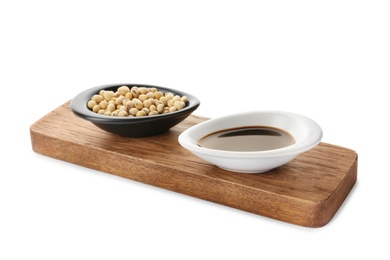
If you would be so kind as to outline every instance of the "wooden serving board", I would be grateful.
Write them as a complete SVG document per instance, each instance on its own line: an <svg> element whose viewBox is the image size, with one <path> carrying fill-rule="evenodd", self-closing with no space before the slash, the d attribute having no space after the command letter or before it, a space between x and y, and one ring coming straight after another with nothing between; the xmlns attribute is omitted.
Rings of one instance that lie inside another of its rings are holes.
<svg viewBox="0 0 390 260"><path fill-rule="evenodd" d="M354 151L331 144L321 143L313 149L301 155L289 163L264 174L249 174L235 173L223 170L200 159L182 147L177 140L180 133L190 127L208 119L192 115L166 133L155 136L142 138L124 138L102 131L91 123L74 115L67 102L33 124L30 129L32 148L37 153L86 167L206 200L294 224L309 227L322 227L330 221L345 199L356 182L357 174L358 156Z"/></svg>

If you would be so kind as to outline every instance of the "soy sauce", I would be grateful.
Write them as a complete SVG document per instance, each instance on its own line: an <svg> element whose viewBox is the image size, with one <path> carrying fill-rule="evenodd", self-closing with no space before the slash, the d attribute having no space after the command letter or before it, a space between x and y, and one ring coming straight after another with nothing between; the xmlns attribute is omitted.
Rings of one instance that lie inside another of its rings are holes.
<svg viewBox="0 0 390 260"><path fill-rule="evenodd" d="M293 136L284 130L277 128L265 126L250 126L244 127L227 129L212 133L202 138L198 141L198 145L202 147L219 150L248 152L249 151L260 151L271 150L286 147L294 144L295 140Z"/></svg>

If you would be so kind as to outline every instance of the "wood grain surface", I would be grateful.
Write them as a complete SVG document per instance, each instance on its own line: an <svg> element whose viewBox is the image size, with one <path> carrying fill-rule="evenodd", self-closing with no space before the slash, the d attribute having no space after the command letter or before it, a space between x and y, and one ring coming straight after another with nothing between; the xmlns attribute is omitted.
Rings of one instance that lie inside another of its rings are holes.
<svg viewBox="0 0 390 260"><path fill-rule="evenodd" d="M143 138L124 138L102 131L91 123L75 116L70 109L68 101L30 126L32 149L40 154L86 167L195 197L294 224L309 227L320 227L326 225L333 217L355 184L357 177L358 156L353 150L326 143L321 143L313 149L299 156L287 164L264 174L246 174L229 172L207 163L180 146L177 140L180 133L190 127L208 119L192 115L164 134Z"/></svg>

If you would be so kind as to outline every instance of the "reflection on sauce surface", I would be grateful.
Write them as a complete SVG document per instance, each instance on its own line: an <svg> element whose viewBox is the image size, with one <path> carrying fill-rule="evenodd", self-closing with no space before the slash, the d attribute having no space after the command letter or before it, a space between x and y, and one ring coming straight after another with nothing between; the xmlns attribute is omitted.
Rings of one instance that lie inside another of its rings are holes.
<svg viewBox="0 0 390 260"><path fill-rule="evenodd" d="M220 150L248 152L249 151L261 151L277 149L292 145L295 141L291 134L283 130L277 128L261 126L249 126L247 127L235 128L223 130L209 134L198 141L198 145L205 148Z"/></svg>

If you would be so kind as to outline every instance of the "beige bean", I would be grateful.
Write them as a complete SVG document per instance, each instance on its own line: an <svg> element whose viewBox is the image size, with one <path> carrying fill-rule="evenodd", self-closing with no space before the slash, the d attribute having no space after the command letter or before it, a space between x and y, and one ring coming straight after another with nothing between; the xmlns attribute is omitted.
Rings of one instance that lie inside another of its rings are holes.
<svg viewBox="0 0 390 260"><path fill-rule="evenodd" d="M174 106L174 103L173 99L169 99L167 102L167 106L170 107Z"/></svg>
<svg viewBox="0 0 390 260"><path fill-rule="evenodd" d="M181 97L179 95L175 95L172 99L174 102L177 101L179 101Z"/></svg>
<svg viewBox="0 0 390 260"><path fill-rule="evenodd" d="M142 116L146 116L146 113L142 110L141 110L137 112L136 115L138 117Z"/></svg>
<svg viewBox="0 0 390 260"><path fill-rule="evenodd" d="M136 115L139 110L138 109L134 107L135 108L132 108L129 110L129 114L135 116L136 116Z"/></svg>
<svg viewBox="0 0 390 260"><path fill-rule="evenodd" d="M147 93L146 94L147 98L150 99L154 99L155 96L153 92L149 92Z"/></svg>
<svg viewBox="0 0 390 260"><path fill-rule="evenodd" d="M147 98L146 94L140 94L138 97L139 100L143 102L143 101L147 100Z"/></svg>
<svg viewBox="0 0 390 260"><path fill-rule="evenodd" d="M108 102L105 100L104 100L99 103L99 104L102 109L106 109L108 105Z"/></svg>
<svg viewBox="0 0 390 260"><path fill-rule="evenodd" d="M150 111L148 115L151 116L160 114L155 110L151 110L153 111Z"/></svg>
<svg viewBox="0 0 390 260"><path fill-rule="evenodd" d="M97 105L97 104L93 106L92 111L96 113L101 109L99 105Z"/></svg>
<svg viewBox="0 0 390 260"><path fill-rule="evenodd" d="M166 97L162 96L159 100L160 101L164 104L165 107L167 105L167 101L168 101Z"/></svg>
<svg viewBox="0 0 390 260"><path fill-rule="evenodd" d="M126 102L125 106L127 107L127 110L131 110L130 109L135 107L135 105L134 101L130 100L131 101Z"/></svg>
<svg viewBox="0 0 390 260"><path fill-rule="evenodd" d="M116 110L112 112L111 116L118 116L118 115L120 111L118 110Z"/></svg>
<svg viewBox="0 0 390 260"><path fill-rule="evenodd" d="M125 96L129 91L130 93L130 90L128 86L122 86L118 88L117 92L121 95Z"/></svg>
<svg viewBox="0 0 390 260"><path fill-rule="evenodd" d="M121 117L127 117L128 116L128 112L126 111L122 111L124 110L120 111L119 110L118 116Z"/></svg>
<svg viewBox="0 0 390 260"><path fill-rule="evenodd" d="M87 104L88 108L93 109L94 106L97 105L96 101L92 100L90 100L90 102L89 100Z"/></svg>
<svg viewBox="0 0 390 260"><path fill-rule="evenodd" d="M140 110L143 108L143 102L137 99L138 100L134 101L135 107Z"/></svg>
<svg viewBox="0 0 390 260"><path fill-rule="evenodd" d="M132 100L133 96L131 92L129 92L125 94L125 98L129 98L127 99Z"/></svg>
<svg viewBox="0 0 390 260"><path fill-rule="evenodd" d="M158 113L161 113L159 114L163 113L164 109L164 105L162 104L158 104L156 108Z"/></svg>
<svg viewBox="0 0 390 260"><path fill-rule="evenodd" d="M119 96L118 99L117 97L115 101L116 105L119 105L123 103L124 97L125 96Z"/></svg>
<svg viewBox="0 0 390 260"><path fill-rule="evenodd" d="M139 89L139 93L142 94L146 94L148 91L146 87L140 87Z"/></svg>
<svg viewBox="0 0 390 260"><path fill-rule="evenodd" d="M133 97L133 98L137 98L138 97L140 93L138 87L134 86L131 88L131 93Z"/></svg>
<svg viewBox="0 0 390 260"><path fill-rule="evenodd" d="M112 91L105 91L104 94L104 98L106 101L110 101L114 96L114 92Z"/></svg>
<svg viewBox="0 0 390 260"><path fill-rule="evenodd" d="M149 108L151 105L151 101L149 100L145 100L144 102L143 100L143 105L145 108Z"/></svg>
<svg viewBox="0 0 390 260"><path fill-rule="evenodd" d="M106 109L108 111L113 112L116 108L114 104L110 103L109 103Z"/></svg>
<svg viewBox="0 0 390 260"><path fill-rule="evenodd" d="M104 101L104 97L100 95L96 95L98 94L92 96L94 97L90 98L95 101L96 103L100 103L103 99Z"/></svg>
<svg viewBox="0 0 390 260"><path fill-rule="evenodd" d="M163 95L164 94L160 91L156 91L155 93L154 91L154 98L156 99L160 99Z"/></svg>
<svg viewBox="0 0 390 260"><path fill-rule="evenodd" d="M178 110L180 110L184 108L185 107L185 103L182 101L179 100L174 102L174 107Z"/></svg>

